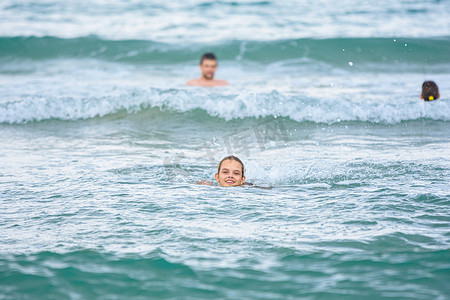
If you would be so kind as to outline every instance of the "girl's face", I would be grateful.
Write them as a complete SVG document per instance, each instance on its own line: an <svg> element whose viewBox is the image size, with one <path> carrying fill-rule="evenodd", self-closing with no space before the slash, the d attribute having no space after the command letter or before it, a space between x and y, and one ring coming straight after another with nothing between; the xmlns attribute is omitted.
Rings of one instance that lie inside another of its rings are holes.
<svg viewBox="0 0 450 300"><path fill-rule="evenodd" d="M242 165L237 161L228 159L223 161L220 169L219 173L216 173L215 177L217 182L222 186L226 187L239 186L243 184L245 180L245 176L242 175Z"/></svg>

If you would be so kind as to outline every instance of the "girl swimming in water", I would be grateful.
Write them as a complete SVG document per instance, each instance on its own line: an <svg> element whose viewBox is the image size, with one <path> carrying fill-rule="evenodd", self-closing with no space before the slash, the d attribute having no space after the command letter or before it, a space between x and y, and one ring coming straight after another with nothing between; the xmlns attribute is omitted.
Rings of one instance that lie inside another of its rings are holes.
<svg viewBox="0 0 450 300"><path fill-rule="evenodd" d="M218 166L218 170L215 176L216 181L218 182L220 186L226 187L243 186L245 181L244 170L244 166L242 161L237 157L232 155L226 157L221 160ZM213 185L213 183L205 180L198 182L198 184L207 185Z"/></svg>

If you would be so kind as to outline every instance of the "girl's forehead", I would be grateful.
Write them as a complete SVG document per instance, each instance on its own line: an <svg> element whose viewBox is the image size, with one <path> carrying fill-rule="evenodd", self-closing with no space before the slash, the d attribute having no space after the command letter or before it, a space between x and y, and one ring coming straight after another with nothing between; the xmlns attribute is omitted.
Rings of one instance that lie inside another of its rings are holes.
<svg viewBox="0 0 450 300"><path fill-rule="evenodd" d="M232 168L236 169L240 169L242 168L241 164L237 161L233 160L226 160L222 162L221 169L226 168L230 169Z"/></svg>

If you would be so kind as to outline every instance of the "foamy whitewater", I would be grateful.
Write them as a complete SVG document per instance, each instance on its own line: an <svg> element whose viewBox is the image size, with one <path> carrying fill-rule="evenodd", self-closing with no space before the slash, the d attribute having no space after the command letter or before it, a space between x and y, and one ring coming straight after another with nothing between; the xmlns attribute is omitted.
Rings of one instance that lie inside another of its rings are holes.
<svg viewBox="0 0 450 300"><path fill-rule="evenodd" d="M0 285L0 299L430 299L450 299L450 129L450 39L450 1L380 1L372 4L359 1L196 1L5 1L0 2ZM219 160L230 153L243 159L247 181L264 188L225 188L195 184L201 180L213 180ZM201 54L212 51L220 58L216 78L229 80L230 86L211 88L185 86L186 81L199 76L198 64ZM441 100L425 102L420 99L422 81L433 80L439 85Z"/></svg>

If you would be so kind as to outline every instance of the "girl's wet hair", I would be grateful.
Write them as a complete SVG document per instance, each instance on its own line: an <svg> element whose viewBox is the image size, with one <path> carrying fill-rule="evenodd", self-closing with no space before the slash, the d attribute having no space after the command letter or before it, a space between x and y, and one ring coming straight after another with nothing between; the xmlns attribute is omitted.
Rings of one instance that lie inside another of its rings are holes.
<svg viewBox="0 0 450 300"><path fill-rule="evenodd" d="M244 167L243 163L238 157L231 155L226 157L221 160L218 166L218 173L220 173L221 166L224 161L227 160L234 160L240 163L242 167L242 176L244 176Z"/></svg>

